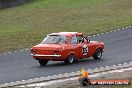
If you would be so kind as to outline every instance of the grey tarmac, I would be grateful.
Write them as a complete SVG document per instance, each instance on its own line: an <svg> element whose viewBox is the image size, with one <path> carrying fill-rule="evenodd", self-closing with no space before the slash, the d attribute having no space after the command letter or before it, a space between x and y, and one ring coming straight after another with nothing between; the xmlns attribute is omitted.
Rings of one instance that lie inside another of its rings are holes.
<svg viewBox="0 0 132 88"><path fill-rule="evenodd" d="M102 67L110 66L115 65L132 62L132 28L128 28L126 29L122 29L118 31L114 31L109 33L103 33L99 35L95 36L90 36L89 39L92 40L103 41L105 44L105 52L104 52L101 60L96 61L92 58L87 58L80 60L79 61L79 62L68 65L65 65L64 62L49 62L47 66L43 67L40 67L39 63L30 56L30 50L20 51L19 51L12 53L4 54L0 54L0 84L12 82L31 79L42 77L55 75L67 73L73 72L80 71L83 66L86 69L92 69Z"/></svg>

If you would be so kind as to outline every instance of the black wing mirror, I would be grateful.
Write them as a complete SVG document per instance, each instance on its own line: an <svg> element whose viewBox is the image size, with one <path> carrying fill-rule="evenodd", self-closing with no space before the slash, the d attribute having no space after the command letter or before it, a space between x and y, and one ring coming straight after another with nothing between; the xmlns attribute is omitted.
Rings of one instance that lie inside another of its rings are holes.
<svg viewBox="0 0 132 88"><path fill-rule="evenodd" d="M88 44L90 42L89 38L88 40Z"/></svg>
<svg viewBox="0 0 132 88"><path fill-rule="evenodd" d="M89 44L90 40L88 39L88 35L84 35L84 37L87 41Z"/></svg>

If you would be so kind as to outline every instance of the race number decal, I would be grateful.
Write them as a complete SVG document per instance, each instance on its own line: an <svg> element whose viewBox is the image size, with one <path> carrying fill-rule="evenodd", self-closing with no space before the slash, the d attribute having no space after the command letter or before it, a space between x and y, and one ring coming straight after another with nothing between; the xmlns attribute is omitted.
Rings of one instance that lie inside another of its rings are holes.
<svg viewBox="0 0 132 88"><path fill-rule="evenodd" d="M83 56L84 55L88 54L88 46L84 45L82 49Z"/></svg>

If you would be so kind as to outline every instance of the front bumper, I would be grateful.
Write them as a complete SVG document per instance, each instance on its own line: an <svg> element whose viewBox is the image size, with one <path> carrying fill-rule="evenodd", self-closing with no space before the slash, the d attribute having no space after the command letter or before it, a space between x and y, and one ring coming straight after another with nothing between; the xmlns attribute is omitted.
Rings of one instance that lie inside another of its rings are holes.
<svg viewBox="0 0 132 88"><path fill-rule="evenodd" d="M61 55L48 55L36 54L31 54L31 56L42 57L61 57Z"/></svg>

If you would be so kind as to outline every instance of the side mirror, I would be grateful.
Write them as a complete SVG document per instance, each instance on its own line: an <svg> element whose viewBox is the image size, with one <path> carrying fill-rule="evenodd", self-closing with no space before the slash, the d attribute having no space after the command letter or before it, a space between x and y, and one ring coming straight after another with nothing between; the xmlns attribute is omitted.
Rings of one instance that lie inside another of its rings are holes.
<svg viewBox="0 0 132 88"><path fill-rule="evenodd" d="M90 42L89 38L88 40L88 44Z"/></svg>
<svg viewBox="0 0 132 88"><path fill-rule="evenodd" d="M84 34L84 39L83 40L88 43L90 42L90 41L87 36L88 35L85 36Z"/></svg>

